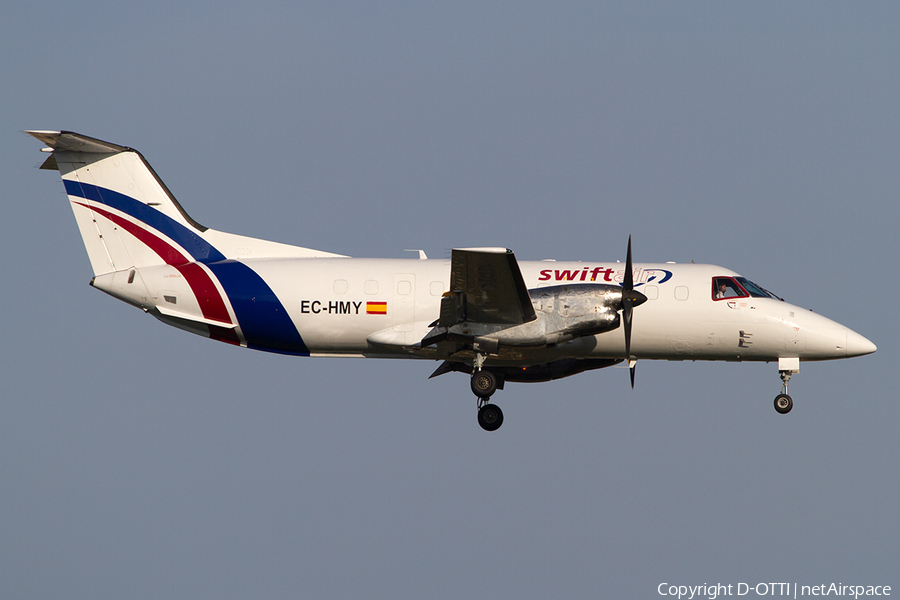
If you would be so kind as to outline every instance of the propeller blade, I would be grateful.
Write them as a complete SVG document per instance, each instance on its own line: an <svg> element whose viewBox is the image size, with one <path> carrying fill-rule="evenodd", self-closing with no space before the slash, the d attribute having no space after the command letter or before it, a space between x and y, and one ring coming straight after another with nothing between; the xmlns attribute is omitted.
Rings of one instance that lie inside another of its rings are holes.
<svg viewBox="0 0 900 600"><path fill-rule="evenodd" d="M623 291L623 320L625 339L625 355L626 360L629 360L631 355L630 350L632 323L632 303L630 298Z"/></svg>
<svg viewBox="0 0 900 600"><path fill-rule="evenodd" d="M633 269L632 260L631 239L631 235L629 235L627 248L626 263L625 275L623 289L629 292L633 291Z"/></svg>
<svg viewBox="0 0 900 600"><path fill-rule="evenodd" d="M631 387L634 388L636 360L632 360L631 351L631 341L633 317L633 309L647 301L647 297L641 293L634 290L634 280L631 241L631 236L629 235L627 250L625 270L622 293L622 319L625 338L625 359L629 367L630 373Z"/></svg>
<svg viewBox="0 0 900 600"><path fill-rule="evenodd" d="M632 323L632 314L634 302L633 293L633 271L631 241L631 235L629 235L627 249L625 273L623 285L622 298L623 317L625 340L625 359L630 360L631 355L630 351Z"/></svg>

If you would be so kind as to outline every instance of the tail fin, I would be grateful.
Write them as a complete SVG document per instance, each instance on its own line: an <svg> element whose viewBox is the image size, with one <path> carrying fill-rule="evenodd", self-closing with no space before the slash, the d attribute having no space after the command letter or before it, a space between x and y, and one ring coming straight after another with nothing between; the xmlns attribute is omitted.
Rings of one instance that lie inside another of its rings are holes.
<svg viewBox="0 0 900 600"><path fill-rule="evenodd" d="M27 131L31 135L45 143L52 154L40 168L59 170L86 248L95 275L178 262L215 262L229 258L240 258L286 256L340 256L334 254L214 231L202 226L189 216L140 153L133 149L68 131Z"/></svg>

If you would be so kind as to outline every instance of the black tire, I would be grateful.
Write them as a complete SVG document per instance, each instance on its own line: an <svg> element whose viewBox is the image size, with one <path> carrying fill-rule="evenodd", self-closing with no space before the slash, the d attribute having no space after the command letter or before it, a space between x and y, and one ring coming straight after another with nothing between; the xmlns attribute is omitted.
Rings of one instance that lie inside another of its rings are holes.
<svg viewBox="0 0 900 600"><path fill-rule="evenodd" d="M471 379L471 389L474 394L480 398L488 398L493 395L497 388L497 378L492 372L484 370L474 372Z"/></svg>
<svg viewBox="0 0 900 600"><path fill-rule="evenodd" d="M793 404L792 400L790 396L786 394L779 394L774 401L774 406L776 411L781 414L787 414L792 410Z"/></svg>
<svg viewBox="0 0 900 600"><path fill-rule="evenodd" d="M484 404L478 412L478 423L485 431L495 431L503 424L503 414L501 410L498 406L491 404Z"/></svg>

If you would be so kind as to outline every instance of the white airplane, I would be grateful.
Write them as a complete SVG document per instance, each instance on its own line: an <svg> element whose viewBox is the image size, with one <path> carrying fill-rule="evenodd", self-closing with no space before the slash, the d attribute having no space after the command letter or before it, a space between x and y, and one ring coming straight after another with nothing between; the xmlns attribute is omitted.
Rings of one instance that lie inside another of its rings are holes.
<svg viewBox="0 0 900 600"><path fill-rule="evenodd" d="M787 302L729 269L707 264L632 264L630 237L625 262L517 261L512 251L504 248L453 248L450 260L428 259L421 250L418 259L362 259L216 231L200 225L188 215L137 150L71 132L29 131L51 154L40 168L59 170L94 272L91 285L180 329L241 347L301 356L413 358L443 361L431 377L454 371L469 374L477 400L479 425L490 432L502 426L503 412L488 400L506 382L548 381L628 361L633 386L636 359L678 360L777 361L783 389L773 402L778 413L787 414L793 406L787 383L803 361L849 358L875 352L877 346L849 328Z"/></svg>

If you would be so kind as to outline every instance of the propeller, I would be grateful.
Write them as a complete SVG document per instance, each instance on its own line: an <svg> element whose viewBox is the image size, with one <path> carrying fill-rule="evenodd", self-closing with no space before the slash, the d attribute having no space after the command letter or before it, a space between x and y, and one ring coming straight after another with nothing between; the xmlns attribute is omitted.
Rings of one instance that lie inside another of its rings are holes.
<svg viewBox="0 0 900 600"><path fill-rule="evenodd" d="M622 314L624 327L625 341L625 358L629 365L630 369L631 386L634 387L635 367L635 363L631 359L631 339L633 315L633 308L644 303L648 299L643 294L634 290L632 254L631 243L631 237L629 234L626 259L625 275L623 284L622 297Z"/></svg>

